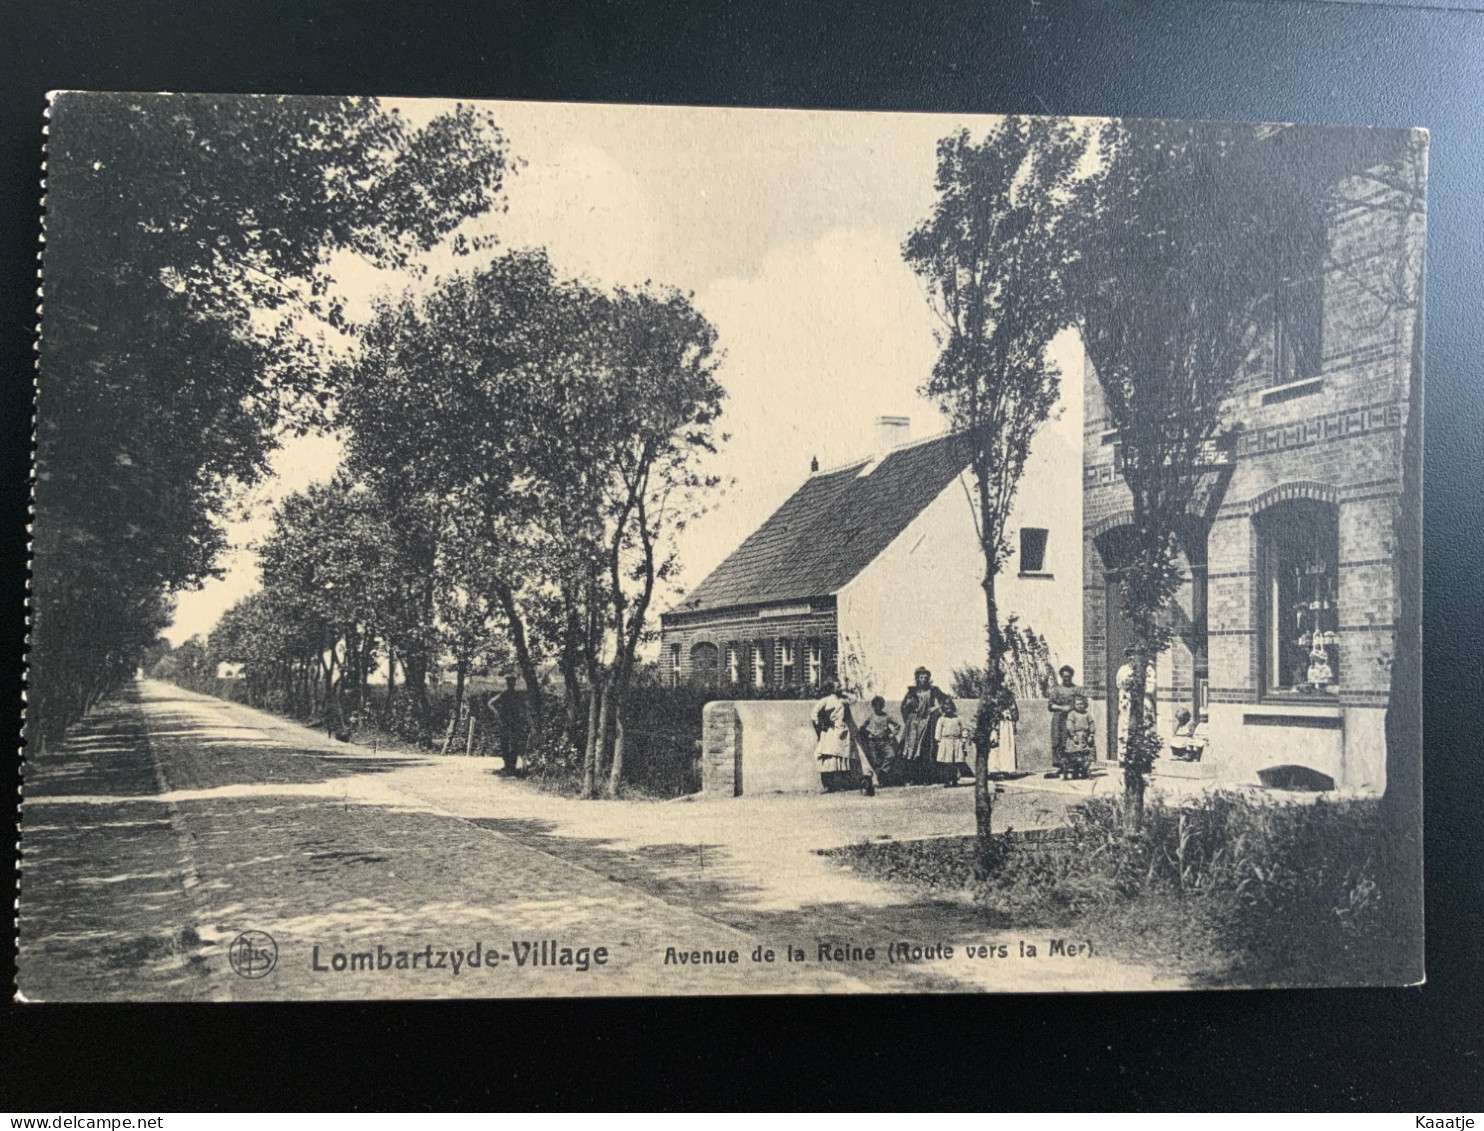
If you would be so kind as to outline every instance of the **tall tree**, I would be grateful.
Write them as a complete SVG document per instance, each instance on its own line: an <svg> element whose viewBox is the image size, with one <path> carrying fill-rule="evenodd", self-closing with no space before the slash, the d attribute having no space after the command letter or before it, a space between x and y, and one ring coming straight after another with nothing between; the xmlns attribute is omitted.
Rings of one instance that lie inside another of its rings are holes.
<svg viewBox="0 0 1484 1131"><path fill-rule="evenodd" d="M1006 643L995 582L1011 549L1005 531L1033 439L1057 402L1061 375L1046 350L1068 319L1060 288L1061 269L1067 257L1064 235L1066 208L1086 142L1081 132L1062 120L1008 118L979 143L962 130L938 143L937 199L932 214L906 239L904 257L927 285L930 300L941 322L939 358L921 392L936 402L962 440L974 477L977 532L984 562L987 650L984 686L975 726L975 807L981 872L988 866L993 806L987 767L1001 724L1015 703L1005 672Z"/></svg>
<svg viewBox="0 0 1484 1131"><path fill-rule="evenodd" d="M378 663L381 643L388 639L402 591L395 583L398 545L375 493L342 474L325 484L317 484L284 500L273 514L273 529L260 548L260 569L266 601L290 632L283 642L302 654L307 650L322 681L326 726L334 733L346 729L348 697L356 711L365 709L367 678Z"/></svg>
<svg viewBox="0 0 1484 1131"><path fill-rule="evenodd" d="M1129 553L1120 570L1120 596L1132 629L1132 681L1123 761L1126 808L1131 823L1141 819L1146 781L1161 746L1145 697L1152 664L1172 640L1165 613L1182 582L1180 534L1203 519L1201 501L1215 469L1227 423L1225 412L1236 377L1271 319L1277 281L1310 270L1323 259L1326 241L1322 163L1277 141L1273 128L1229 124L1131 120L1108 123L1100 133L1101 168L1078 186L1075 258L1066 273L1068 297L1118 436L1122 478L1130 493L1133 519Z"/></svg>
<svg viewBox="0 0 1484 1131"><path fill-rule="evenodd" d="M715 330L682 292L649 287L618 290L606 302L604 353L611 358L610 394L618 410L611 418L607 515L609 519L608 570L615 653L611 672L604 685L603 701L613 700L613 743L606 793L617 797L623 776L627 703L639 646L653 635L647 619L657 584L664 584L676 570L675 538L698 512L706 493L719 485L719 479L700 470L704 456L717 452L716 424L725 394L714 375L719 362Z"/></svg>
<svg viewBox="0 0 1484 1131"><path fill-rule="evenodd" d="M505 141L486 113L463 105L418 130L372 99L63 94L51 104L45 268L46 304L38 398L35 559L30 725L33 734L53 732L131 668L132 658L153 639L152 618L164 593L198 584L211 573L224 542L218 516L231 485L258 479L282 423L308 428L318 415L320 358L301 328L306 317L344 326L344 308L333 298L332 257L349 251L378 266L415 269L417 257L497 202L506 165Z"/></svg>
<svg viewBox="0 0 1484 1131"><path fill-rule="evenodd" d="M537 674L544 644L533 635L528 578L539 588L549 544L532 527L553 496L540 487L549 466L568 467L572 461L561 439L588 425L553 399L580 379L583 319L573 305L578 288L558 284L545 253L520 251L503 254L481 270L445 279L427 296L384 303L364 333L360 355L337 371L338 420L347 430L348 464L386 499L413 500L429 521L419 526L424 539L430 610L438 562L458 560L471 568L462 583L479 587L479 596L501 614L538 723L542 711ZM446 544L457 535L464 550L451 555Z"/></svg>
<svg viewBox="0 0 1484 1131"><path fill-rule="evenodd" d="M498 616L528 688L533 726L540 733L545 716L538 666L549 655L561 656L570 695L585 672L589 701L584 792L595 795L600 762L608 761L610 793L622 778L623 710L637 650L646 639L652 595L674 570L672 538L710 483L695 462L713 447L722 391L715 381L715 333L685 295L651 286L608 293L582 282L558 279L542 251L513 251L468 274L444 279L429 295L385 304L367 331L361 355L339 373L338 420L347 427L350 465L385 494L402 493L437 501L439 560L459 562L456 584Z"/></svg>

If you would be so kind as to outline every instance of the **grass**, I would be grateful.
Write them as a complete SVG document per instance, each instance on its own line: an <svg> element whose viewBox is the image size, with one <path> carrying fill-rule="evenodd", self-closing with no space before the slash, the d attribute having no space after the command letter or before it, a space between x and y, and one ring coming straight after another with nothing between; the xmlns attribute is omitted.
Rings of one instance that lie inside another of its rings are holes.
<svg viewBox="0 0 1484 1131"><path fill-rule="evenodd" d="M1353 800L1281 803L1237 793L1217 793L1178 807L1151 802L1138 832L1124 833L1115 803L1096 799L1074 809L1070 827L1045 833L996 836L988 880L974 880L975 838L860 844L834 853L862 874L911 886L928 894L968 893L995 926L1074 928L1108 951L1130 960L1176 968L1201 984L1259 986L1399 984L1418 978L1421 929L1406 883L1390 880L1388 841L1376 801Z"/></svg>

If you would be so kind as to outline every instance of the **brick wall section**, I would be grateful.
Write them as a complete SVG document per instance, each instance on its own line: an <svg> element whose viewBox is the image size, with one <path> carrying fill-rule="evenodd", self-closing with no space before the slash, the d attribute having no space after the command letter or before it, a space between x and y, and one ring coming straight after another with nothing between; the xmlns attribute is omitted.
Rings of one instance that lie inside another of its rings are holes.
<svg viewBox="0 0 1484 1131"><path fill-rule="evenodd" d="M688 682L693 676L691 653L696 644L708 643L717 647L720 658L719 680L724 686L727 676L726 649L731 643L739 646L739 666L744 685L752 686L752 648L763 649L766 686L781 686L783 677L778 652L778 640L787 639L795 642L794 674L789 686L804 686L808 680L807 644L812 640L820 642L824 678L834 678L838 649L837 617L833 598L811 601L812 612L785 616L760 616L757 606L702 613L664 614L661 619L660 675L667 685L673 681L672 646L679 646L679 682Z"/></svg>
<svg viewBox="0 0 1484 1131"><path fill-rule="evenodd" d="M708 703L703 709L702 773L703 793L712 796L739 796L742 791L741 769L742 749L742 730L736 709L731 702Z"/></svg>

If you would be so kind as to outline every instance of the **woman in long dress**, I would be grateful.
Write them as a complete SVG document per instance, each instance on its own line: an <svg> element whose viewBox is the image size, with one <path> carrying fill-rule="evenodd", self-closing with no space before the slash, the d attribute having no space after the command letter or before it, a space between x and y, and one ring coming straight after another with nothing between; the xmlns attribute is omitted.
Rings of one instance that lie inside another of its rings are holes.
<svg viewBox="0 0 1484 1131"><path fill-rule="evenodd" d="M930 670L921 666L914 674L914 684L909 687L901 705L903 732L901 747L902 776L905 781L923 783L934 781L937 777L936 725L943 712L943 706L950 698L933 684Z"/></svg>
<svg viewBox="0 0 1484 1131"><path fill-rule="evenodd" d="M1134 686L1134 650L1131 646L1125 651L1126 661L1118 670L1115 680L1118 696L1118 707L1116 745L1116 755L1120 761L1126 759ZM1153 686L1154 668L1152 664L1146 667L1146 684L1144 698L1144 717L1152 724L1156 717L1156 703Z"/></svg>
<svg viewBox="0 0 1484 1131"><path fill-rule="evenodd" d="M869 776L858 773L853 767L851 725L848 700L838 687L830 686L823 697L813 704L814 724L817 736L815 755L822 786L827 793L860 788L869 795L874 795L874 785Z"/></svg>

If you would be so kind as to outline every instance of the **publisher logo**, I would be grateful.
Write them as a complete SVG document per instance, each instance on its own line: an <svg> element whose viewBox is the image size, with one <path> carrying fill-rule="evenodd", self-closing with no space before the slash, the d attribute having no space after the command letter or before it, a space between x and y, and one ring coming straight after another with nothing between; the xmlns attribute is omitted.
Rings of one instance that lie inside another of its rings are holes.
<svg viewBox="0 0 1484 1131"><path fill-rule="evenodd" d="M256 979L264 977L276 967L278 958L278 948L272 936L262 931L250 930L242 933L233 941L228 951L229 961L233 970L242 977Z"/></svg>

